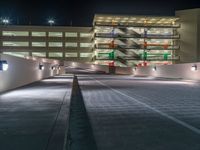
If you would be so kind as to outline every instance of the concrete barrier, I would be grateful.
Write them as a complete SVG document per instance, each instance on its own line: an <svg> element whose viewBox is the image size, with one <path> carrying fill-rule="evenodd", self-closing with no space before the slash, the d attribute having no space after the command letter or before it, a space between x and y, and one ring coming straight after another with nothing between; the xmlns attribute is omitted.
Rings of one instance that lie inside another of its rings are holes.
<svg viewBox="0 0 200 150"><path fill-rule="evenodd" d="M65 61L64 64L64 66L68 67L72 67L86 69L91 69L97 71L102 71L106 73L109 73L109 69L108 66L104 65L96 65L84 63L74 62L69 61Z"/></svg>
<svg viewBox="0 0 200 150"><path fill-rule="evenodd" d="M58 63L60 62L53 60L48 60L46 59L44 60L40 58L36 58L32 59L28 58L28 59L11 56L2 54L0 54L1 61L2 60L6 60L8 63L9 67L7 71L0 71L0 93L18 87L34 82L40 80L44 78L49 78L47 77L53 76L60 73L60 70L64 70L63 69L62 67L59 71L58 69L53 70L51 69L52 65L60 64ZM39 64L45 65L44 66L44 70L40 70L39 68Z"/></svg>
<svg viewBox="0 0 200 150"><path fill-rule="evenodd" d="M131 67L116 67L115 72L117 74L124 75L128 75L133 74L133 71Z"/></svg>
<svg viewBox="0 0 200 150"><path fill-rule="evenodd" d="M156 66L156 71L155 69L154 71L152 66L144 67L140 67L135 70L134 73L135 76L151 76L156 77L173 78L179 78L191 80L200 80L200 64L199 62L197 63L190 63L180 64L168 65ZM197 65L197 70L192 72L191 67Z"/></svg>
<svg viewBox="0 0 200 150"><path fill-rule="evenodd" d="M64 65L67 67L69 67L67 66L72 67L86 69L91 69L95 71L101 71L107 73L112 73L109 70L109 66L105 65L96 65L84 63L75 62L65 61ZM114 73L112 74L128 75L132 74L133 72L132 73L132 68L130 67L116 67L118 66L114 67Z"/></svg>

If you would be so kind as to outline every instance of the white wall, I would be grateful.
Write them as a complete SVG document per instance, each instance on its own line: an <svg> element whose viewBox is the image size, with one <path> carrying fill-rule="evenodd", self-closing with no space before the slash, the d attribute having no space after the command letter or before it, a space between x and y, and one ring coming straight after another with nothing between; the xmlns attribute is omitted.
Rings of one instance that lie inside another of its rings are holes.
<svg viewBox="0 0 200 150"><path fill-rule="evenodd" d="M92 69L96 71L104 71L105 73L109 73L109 66L105 65L95 65L84 63L75 62L65 61L64 65L67 67L67 66L79 68L86 69ZM115 74L119 74L124 75L132 74L133 72L132 73L132 68L130 67L115 67Z"/></svg>
<svg viewBox="0 0 200 150"><path fill-rule="evenodd" d="M73 62L69 61L65 61L64 64L67 68L67 66L73 67L85 69L92 69L98 71L103 71L107 73L109 73L109 69L108 66L104 65L94 65L85 63Z"/></svg>
<svg viewBox="0 0 200 150"><path fill-rule="evenodd" d="M2 92L8 90L25 85L48 77L53 76L58 73L57 70L54 70L50 69L53 63L48 62L42 63L44 65L45 69L43 70L39 70L39 64L41 61L41 59L33 60L16 57L12 56L6 55L1 54L1 60L7 60L9 67L7 71L0 71L0 92Z"/></svg>
<svg viewBox="0 0 200 150"><path fill-rule="evenodd" d="M200 41L200 18L200 8L195 8L197 9L192 9L182 10L176 11L176 16L179 17L180 17L180 21L181 25L180 29L178 29L178 31L180 34L180 49L178 52L180 56L180 62L183 63L187 63L200 61Z"/></svg>
<svg viewBox="0 0 200 150"><path fill-rule="evenodd" d="M115 72L116 74L125 75L129 75L133 73L132 68L130 67L116 67Z"/></svg>
<svg viewBox="0 0 200 150"><path fill-rule="evenodd" d="M149 76L158 77L175 78L179 78L193 80L200 80L200 63L184 63L186 64L181 64L167 65L157 66L155 71L152 70L153 67L147 66L149 67L139 67L135 72L134 70L134 75L137 76ZM194 65L197 65L197 71L191 71L191 67Z"/></svg>

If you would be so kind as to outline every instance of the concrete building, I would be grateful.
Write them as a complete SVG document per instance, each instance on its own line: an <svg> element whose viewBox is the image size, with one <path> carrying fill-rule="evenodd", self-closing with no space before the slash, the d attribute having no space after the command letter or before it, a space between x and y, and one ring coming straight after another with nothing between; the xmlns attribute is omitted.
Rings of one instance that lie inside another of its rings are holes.
<svg viewBox="0 0 200 150"><path fill-rule="evenodd" d="M4 54L8 54L21 57L25 57L29 56L50 58L62 60L77 61L85 61L83 62L91 61L92 57L92 46L93 48L92 41L92 27L61 27L49 26L51 27L45 26L15 26L12 25L8 26L0 26L0 51L4 53Z"/></svg>
<svg viewBox="0 0 200 150"><path fill-rule="evenodd" d="M137 16L133 15L129 16L123 15L98 14L94 16L93 27L69 27L47 26L24 26L4 25L0 26L0 52L11 55L22 57L41 57L57 59L67 61L85 62L113 66L137 66L167 64L190 62L195 62L200 60L200 34L200 9L194 9L190 10L177 11L175 16Z"/></svg>
<svg viewBox="0 0 200 150"><path fill-rule="evenodd" d="M196 62L200 61L200 8L196 8L198 9L193 9L176 11L176 16L180 18L181 28L177 31L179 32L181 36L180 41L180 50L178 55L180 56L180 63L195 62Z"/></svg>

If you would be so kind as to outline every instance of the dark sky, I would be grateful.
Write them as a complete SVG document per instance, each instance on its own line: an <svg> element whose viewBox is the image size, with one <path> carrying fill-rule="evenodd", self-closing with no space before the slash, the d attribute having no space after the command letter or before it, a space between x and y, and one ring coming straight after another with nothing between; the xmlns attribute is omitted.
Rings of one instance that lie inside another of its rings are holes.
<svg viewBox="0 0 200 150"><path fill-rule="evenodd" d="M200 0L186 0L188 1L180 0L84 0L80 1L76 0L51 0L53 1L47 0L0 0L0 17L9 17L13 25L14 24L24 24L43 25L47 25L47 19L52 17L55 18L56 25L70 25L70 22L72 22L73 26L91 26L93 17L95 13L101 13L124 14L149 15L174 15L174 11L176 10L194 8L200 8Z"/></svg>

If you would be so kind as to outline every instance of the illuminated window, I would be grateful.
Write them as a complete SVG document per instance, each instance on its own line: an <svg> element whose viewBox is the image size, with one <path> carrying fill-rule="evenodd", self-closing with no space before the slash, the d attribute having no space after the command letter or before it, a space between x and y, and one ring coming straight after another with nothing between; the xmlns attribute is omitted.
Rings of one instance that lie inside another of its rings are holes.
<svg viewBox="0 0 200 150"><path fill-rule="evenodd" d="M46 32L32 32L32 36L37 37L45 37L46 36Z"/></svg>
<svg viewBox="0 0 200 150"><path fill-rule="evenodd" d="M29 43L27 42L22 42L8 41L4 41L3 44L3 46L7 46L16 47L28 47L29 45Z"/></svg>
<svg viewBox="0 0 200 150"><path fill-rule="evenodd" d="M32 42L32 47L46 47L46 43L44 42Z"/></svg>
<svg viewBox="0 0 200 150"><path fill-rule="evenodd" d="M79 35L75 32L66 32L65 35L65 37L77 37Z"/></svg>
<svg viewBox="0 0 200 150"><path fill-rule="evenodd" d="M87 38L91 37L92 34L90 33L80 33L80 37L84 37Z"/></svg>
<svg viewBox="0 0 200 150"><path fill-rule="evenodd" d="M61 52L50 52L49 55L49 57L63 57L63 53Z"/></svg>
<svg viewBox="0 0 200 150"><path fill-rule="evenodd" d="M61 42L49 42L49 47L62 47L63 45L63 43Z"/></svg>
<svg viewBox="0 0 200 150"><path fill-rule="evenodd" d="M65 45L65 47L77 47L78 46L77 43L73 42L66 42Z"/></svg>
<svg viewBox="0 0 200 150"><path fill-rule="evenodd" d="M80 57L92 57L93 53L80 53Z"/></svg>
<svg viewBox="0 0 200 150"><path fill-rule="evenodd" d="M27 31L3 31L2 34L4 36L29 36L29 32Z"/></svg>
<svg viewBox="0 0 200 150"><path fill-rule="evenodd" d="M49 37L62 37L62 32L49 32Z"/></svg>
<svg viewBox="0 0 200 150"><path fill-rule="evenodd" d="M65 57L77 57L78 56L77 53L65 53Z"/></svg>
<svg viewBox="0 0 200 150"><path fill-rule="evenodd" d="M32 56L39 57L46 57L46 53L44 52L32 52Z"/></svg>
<svg viewBox="0 0 200 150"><path fill-rule="evenodd" d="M92 47L92 43L80 43L80 47Z"/></svg>
<svg viewBox="0 0 200 150"><path fill-rule="evenodd" d="M3 54L12 55L13 56L20 57L24 57L29 56L29 52L3 52Z"/></svg>

